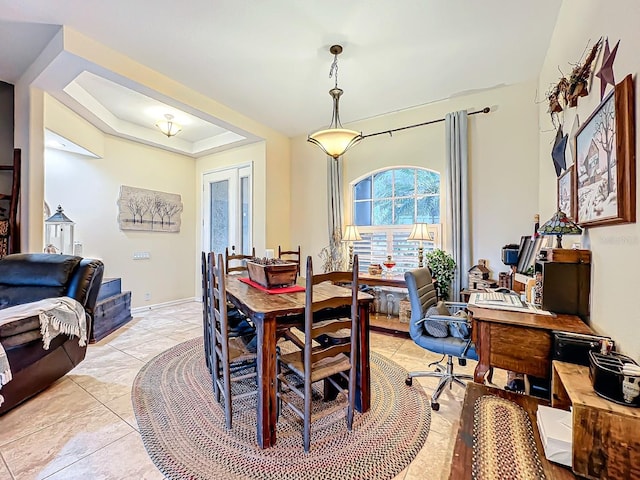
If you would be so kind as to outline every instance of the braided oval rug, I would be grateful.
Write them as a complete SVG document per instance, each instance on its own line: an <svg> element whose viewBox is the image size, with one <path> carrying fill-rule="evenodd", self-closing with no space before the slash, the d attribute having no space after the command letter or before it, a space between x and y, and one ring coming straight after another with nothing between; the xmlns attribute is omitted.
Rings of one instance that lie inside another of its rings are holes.
<svg viewBox="0 0 640 480"><path fill-rule="evenodd" d="M135 414L146 450L154 463L168 479L191 479L292 479L392 479L407 467L424 445L429 431L431 411L428 398L421 388L408 387L403 383L407 373L402 367L376 353L371 353L371 410L365 414L355 413L352 433L347 431L344 408L312 423L310 452L306 455L303 448L301 422L288 408L284 408L277 426L277 442L274 447L262 450L256 444L256 396L234 402L232 430L227 431L224 426L224 412L213 396L211 379L204 361L202 338L195 338L161 353L142 368L133 383L132 400ZM322 408L331 407L331 402L323 404L319 392L314 392L314 404Z"/></svg>

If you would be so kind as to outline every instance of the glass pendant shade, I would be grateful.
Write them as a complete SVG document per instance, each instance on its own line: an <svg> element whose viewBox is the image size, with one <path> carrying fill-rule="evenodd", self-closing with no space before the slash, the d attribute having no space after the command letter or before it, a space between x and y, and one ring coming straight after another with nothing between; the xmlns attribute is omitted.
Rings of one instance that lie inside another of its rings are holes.
<svg viewBox="0 0 640 480"><path fill-rule="evenodd" d="M168 137L172 137L179 133L182 129L181 125L178 124L173 121L173 115L169 114L165 114L165 120L161 120L156 123L156 127L164 134Z"/></svg>
<svg viewBox="0 0 640 480"><path fill-rule="evenodd" d="M328 155L336 159L342 155L352 146L358 143L362 138L361 133L351 130L339 128L329 128L331 129L321 130L308 136L308 141L318 146Z"/></svg>

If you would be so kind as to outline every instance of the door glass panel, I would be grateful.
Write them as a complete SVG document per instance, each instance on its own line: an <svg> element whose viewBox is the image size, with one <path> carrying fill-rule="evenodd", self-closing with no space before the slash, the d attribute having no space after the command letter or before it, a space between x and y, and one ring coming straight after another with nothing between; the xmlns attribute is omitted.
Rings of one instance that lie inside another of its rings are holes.
<svg viewBox="0 0 640 480"><path fill-rule="evenodd" d="M223 180L210 183L210 195L211 201L210 210L211 214L210 219L210 251L219 252L223 252L227 246L229 237L229 180Z"/></svg>
<svg viewBox="0 0 640 480"><path fill-rule="evenodd" d="M243 254L248 255L251 253L250 240L250 227L249 223L250 217L250 200L249 177L243 177L240 179L241 211L241 239L242 245L239 247Z"/></svg>

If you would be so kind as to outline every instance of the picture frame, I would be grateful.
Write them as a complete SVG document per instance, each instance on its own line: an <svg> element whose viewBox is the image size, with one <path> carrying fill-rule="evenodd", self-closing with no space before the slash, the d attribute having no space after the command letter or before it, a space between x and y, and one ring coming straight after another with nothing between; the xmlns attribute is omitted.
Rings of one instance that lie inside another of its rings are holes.
<svg viewBox="0 0 640 480"><path fill-rule="evenodd" d="M575 206L574 183L574 166L570 165L557 179L557 209L563 212L573 221L575 221Z"/></svg>
<svg viewBox="0 0 640 480"><path fill-rule="evenodd" d="M636 222L636 196L634 90L632 76L628 75L623 81L616 85L579 129L575 136L576 147L574 195L575 211L574 221L582 226L587 227Z"/></svg>

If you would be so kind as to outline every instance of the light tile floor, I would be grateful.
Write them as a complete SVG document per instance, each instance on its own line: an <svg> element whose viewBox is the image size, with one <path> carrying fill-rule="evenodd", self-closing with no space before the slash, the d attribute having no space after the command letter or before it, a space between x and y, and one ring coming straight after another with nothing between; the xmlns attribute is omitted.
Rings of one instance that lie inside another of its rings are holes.
<svg viewBox="0 0 640 480"><path fill-rule="evenodd" d="M154 356L172 346L202 334L201 303L192 302L183 305L153 309L136 315L132 321L98 343L89 346L86 359L71 372L42 393L0 418L0 480L45 479L83 480L164 479L148 457L138 432L130 397L132 383L140 368ZM411 464L397 476L396 480L447 479L464 393L462 388L455 386L452 390L445 390L440 399L441 407L438 412L432 412L430 432L424 447ZM415 345L411 340L371 333L371 348L409 370L424 370L427 364L440 358ZM421 378L414 382L414 387L421 386L430 395L438 380ZM469 361L466 367L455 366L456 370L472 373L476 362Z"/></svg>

